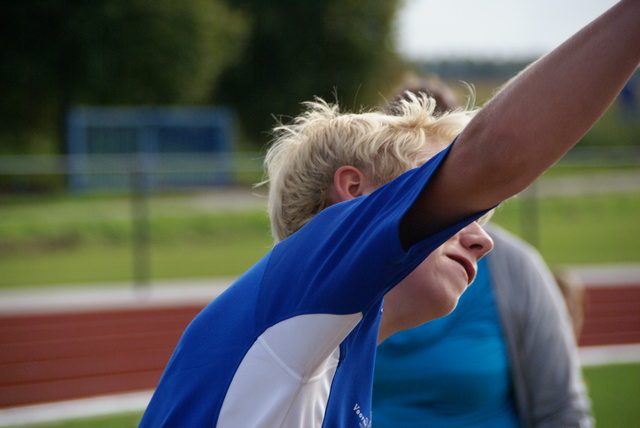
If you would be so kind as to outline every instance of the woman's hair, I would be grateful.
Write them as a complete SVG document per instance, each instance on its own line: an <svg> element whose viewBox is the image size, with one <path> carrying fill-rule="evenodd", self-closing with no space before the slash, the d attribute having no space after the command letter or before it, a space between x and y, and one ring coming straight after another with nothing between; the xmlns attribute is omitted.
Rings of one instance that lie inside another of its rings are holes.
<svg viewBox="0 0 640 428"><path fill-rule="evenodd" d="M418 94L423 93L434 99L436 103L434 113L437 115L463 107L462 96L445 83L439 76L434 74L424 75L420 75L413 73L409 73L404 76L401 86L394 93L393 99L383 107L383 112L390 114L398 114L401 110L401 101L408 99L408 93ZM469 98L466 103L473 103L474 94L473 89L470 85L463 83L469 91Z"/></svg>
<svg viewBox="0 0 640 428"><path fill-rule="evenodd" d="M583 281L577 273L568 269L563 269L552 272L563 297L573 328L576 340L578 340L584 323L586 303L586 296Z"/></svg>
<svg viewBox="0 0 640 428"><path fill-rule="evenodd" d="M415 168L428 160L456 137L470 120L474 111L461 109L434 115L435 101L424 94L407 93L407 98L399 102L398 110L392 115L376 111L357 113L342 113L338 105L328 103L321 99L305 103L306 110L289 124L280 124L273 129L274 138L265 158L266 179L263 183L269 183L268 208L273 236L276 242L284 239L299 229L318 213L329 205L328 196L335 172L341 166L349 165L360 169L373 182L380 185L387 183L409 169Z"/></svg>

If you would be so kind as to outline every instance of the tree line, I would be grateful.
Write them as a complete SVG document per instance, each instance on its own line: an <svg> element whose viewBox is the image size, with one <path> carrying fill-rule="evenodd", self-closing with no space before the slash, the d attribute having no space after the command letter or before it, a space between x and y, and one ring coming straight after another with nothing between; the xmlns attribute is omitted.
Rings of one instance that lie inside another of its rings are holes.
<svg viewBox="0 0 640 428"><path fill-rule="evenodd" d="M243 139L258 147L268 141L267 131L275 124L274 116L294 116L300 111L300 102L319 96L340 101L354 108L380 103L382 93L403 68L394 42L393 27L399 0L317 0L310 2L290 0L34 0L23 2L2 2L0 18L4 34L0 41L0 153L64 153L64 124L66 111L75 105L228 105L238 114Z"/></svg>

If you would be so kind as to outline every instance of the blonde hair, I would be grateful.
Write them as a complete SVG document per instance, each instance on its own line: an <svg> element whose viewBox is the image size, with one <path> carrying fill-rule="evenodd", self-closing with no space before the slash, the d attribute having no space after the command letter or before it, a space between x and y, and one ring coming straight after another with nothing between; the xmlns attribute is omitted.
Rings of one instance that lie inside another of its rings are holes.
<svg viewBox="0 0 640 428"><path fill-rule="evenodd" d="M274 139L265 159L266 179L263 183L269 183L268 208L273 236L276 242L284 239L299 229L318 213L329 205L328 196L335 172L341 166L350 165L362 170L369 179L380 185L387 183L401 174L424 163L458 135L471 118L473 111L460 109L434 116L435 101L424 94L407 93L407 99L400 101L399 111L392 115L374 111L358 113L342 113L338 105L328 103L321 99L305 103L306 110L289 124L281 124L273 129Z"/></svg>

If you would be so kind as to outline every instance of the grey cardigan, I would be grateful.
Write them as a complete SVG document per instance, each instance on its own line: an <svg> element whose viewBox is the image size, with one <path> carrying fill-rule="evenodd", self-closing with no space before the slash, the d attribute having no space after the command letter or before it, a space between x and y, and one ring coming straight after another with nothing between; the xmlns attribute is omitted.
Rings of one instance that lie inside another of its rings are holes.
<svg viewBox="0 0 640 428"><path fill-rule="evenodd" d="M486 230L494 240L495 248L488 256L497 304L508 347L517 408L523 427L593 427L595 423L591 411L591 405L582 377L575 338L563 298L551 273L538 252L528 244L494 225L487 225Z"/></svg>

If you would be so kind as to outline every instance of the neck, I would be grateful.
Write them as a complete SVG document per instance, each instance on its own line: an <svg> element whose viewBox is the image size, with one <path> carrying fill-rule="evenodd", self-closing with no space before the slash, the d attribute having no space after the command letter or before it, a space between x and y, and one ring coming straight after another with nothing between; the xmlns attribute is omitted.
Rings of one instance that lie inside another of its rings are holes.
<svg viewBox="0 0 640 428"><path fill-rule="evenodd" d="M378 334L378 344L382 343L382 342L396 332L391 330L387 328L382 328L384 327L382 321L381 323Z"/></svg>
<svg viewBox="0 0 640 428"><path fill-rule="evenodd" d="M413 323L409 322L405 319L394 318L389 310L383 312L380 323L378 334L378 344L379 344L386 339L392 335L400 331L409 329L417 326L420 323Z"/></svg>

